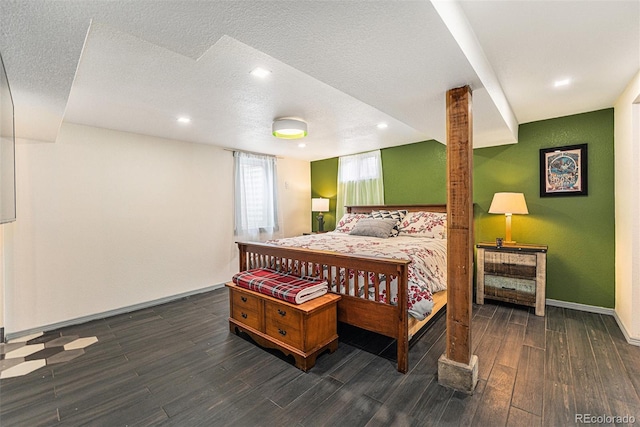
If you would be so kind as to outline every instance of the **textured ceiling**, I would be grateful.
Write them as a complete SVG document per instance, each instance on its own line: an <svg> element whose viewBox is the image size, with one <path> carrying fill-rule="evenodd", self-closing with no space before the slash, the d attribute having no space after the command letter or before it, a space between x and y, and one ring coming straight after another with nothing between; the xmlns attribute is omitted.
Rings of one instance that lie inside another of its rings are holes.
<svg viewBox="0 0 640 427"><path fill-rule="evenodd" d="M518 123L610 107L640 66L640 3L636 1L539 1L517 2L493 1L434 2L424 1L148 1L0 1L0 6L0 47L12 89L16 112L17 137L54 142L62 121L311 160L431 139L445 141L445 92L451 88L469 84L474 92L474 143L476 147L516 142ZM278 140L270 135L274 117L295 116L307 121L310 130L303 149L295 142ZM273 72L263 81L248 73L258 65ZM573 77L574 84L559 90L552 87L554 79ZM189 125L179 125L175 119L182 114L193 118ZM382 121L390 125L382 131L375 126Z"/></svg>

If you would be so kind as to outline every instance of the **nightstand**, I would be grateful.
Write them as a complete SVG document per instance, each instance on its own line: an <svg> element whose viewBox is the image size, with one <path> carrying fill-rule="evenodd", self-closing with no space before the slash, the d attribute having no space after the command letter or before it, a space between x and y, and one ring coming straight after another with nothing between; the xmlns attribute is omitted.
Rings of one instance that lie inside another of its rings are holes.
<svg viewBox="0 0 640 427"><path fill-rule="evenodd" d="M546 263L547 246L527 244L504 245L498 248L494 243L479 243L477 247L476 303L484 305L484 299L498 300L528 306L535 307L535 315L544 316L545 307Z"/></svg>

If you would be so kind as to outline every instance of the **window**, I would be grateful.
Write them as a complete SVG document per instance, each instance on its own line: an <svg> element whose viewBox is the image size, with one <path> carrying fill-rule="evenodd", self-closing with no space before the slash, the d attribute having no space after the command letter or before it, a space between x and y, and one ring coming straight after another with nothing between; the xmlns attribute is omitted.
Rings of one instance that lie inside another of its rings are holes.
<svg viewBox="0 0 640 427"><path fill-rule="evenodd" d="M271 233L278 229L276 157L240 152L234 152L235 174L235 235L256 235L260 233Z"/></svg>
<svg viewBox="0 0 640 427"><path fill-rule="evenodd" d="M382 171L381 154L379 150L348 156L339 157L338 172L337 206L336 217L339 221L346 211L344 207L350 205L375 205L384 203L384 192Z"/></svg>

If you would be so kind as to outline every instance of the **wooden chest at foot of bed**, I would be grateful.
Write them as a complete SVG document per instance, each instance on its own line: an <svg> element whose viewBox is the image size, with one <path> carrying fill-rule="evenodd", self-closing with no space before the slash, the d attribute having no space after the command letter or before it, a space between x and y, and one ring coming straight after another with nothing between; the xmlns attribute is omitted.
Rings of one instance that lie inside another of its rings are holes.
<svg viewBox="0 0 640 427"><path fill-rule="evenodd" d="M225 285L229 288L230 313L229 322L230 332L238 334L243 331L261 346L281 350L284 354L294 357L296 367L306 372L315 365L316 357L328 349L331 354L338 347L337 322L337 302L342 298L335 294L327 294L304 303L297 305L256 292L239 287L230 282Z"/></svg>

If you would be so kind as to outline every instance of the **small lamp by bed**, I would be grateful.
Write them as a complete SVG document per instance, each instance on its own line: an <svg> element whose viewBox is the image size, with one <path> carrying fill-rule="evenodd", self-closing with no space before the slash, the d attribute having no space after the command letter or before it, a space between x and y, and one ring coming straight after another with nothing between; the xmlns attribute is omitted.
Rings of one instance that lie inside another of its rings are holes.
<svg viewBox="0 0 640 427"><path fill-rule="evenodd" d="M318 224L318 231L323 233L324 229L324 223L323 212L329 212L329 199L323 198L312 198L312 212L318 212L318 218L317 216Z"/></svg>
<svg viewBox="0 0 640 427"><path fill-rule="evenodd" d="M506 234L504 243L511 244L517 243L511 239L511 218L512 214L528 214L528 210L523 193L517 193L501 192L499 193L495 193L490 207L488 212L494 214L505 214L506 218Z"/></svg>

